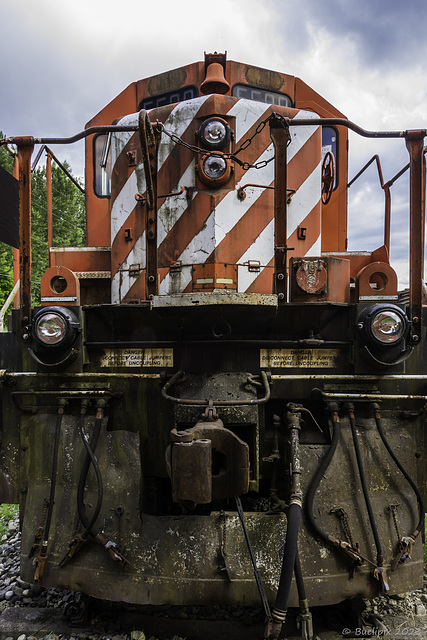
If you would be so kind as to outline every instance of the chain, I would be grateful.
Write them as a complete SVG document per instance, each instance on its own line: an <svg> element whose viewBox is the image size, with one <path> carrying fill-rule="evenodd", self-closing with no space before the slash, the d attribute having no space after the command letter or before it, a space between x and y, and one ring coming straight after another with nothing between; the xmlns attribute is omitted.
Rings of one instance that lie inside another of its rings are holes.
<svg viewBox="0 0 427 640"><path fill-rule="evenodd" d="M391 511L395 528L395 529L399 543L400 543L401 539L401 538L398 527L396 514L397 508L401 505L397 504L391 504L389 507L390 511Z"/></svg>
<svg viewBox="0 0 427 640"><path fill-rule="evenodd" d="M221 554L223 559L225 560L226 556L226 515L224 511L220 511L220 516L222 519L222 531L221 550Z"/></svg>
<svg viewBox="0 0 427 640"><path fill-rule="evenodd" d="M348 515L346 511L341 507L336 507L338 508L331 509L331 513L335 513L340 519L346 536L348 541L353 549L356 548L354 544L349 524Z"/></svg>
<svg viewBox="0 0 427 640"><path fill-rule="evenodd" d="M252 136L246 139L234 153L219 153L214 151L210 151L188 143L175 134L167 130L161 122L157 120L156 126L158 131L164 133L176 144L180 145L193 152L193 153L216 157L221 157L225 159L231 159L241 166L245 171L251 168L258 169L263 168L273 161L275 157L274 153L268 160L260 161L254 164L243 162L236 156L248 148L252 143L253 139L261 133L267 124L274 119L280 122L284 129L289 127L287 119L283 116L277 113L273 112L264 120L259 123ZM287 144L290 145L290 137Z"/></svg>
<svg viewBox="0 0 427 640"><path fill-rule="evenodd" d="M49 502L45 497L44 504L42 514L39 526L34 536L34 540L28 556L30 558L33 556L35 551L38 547L42 538L44 530L45 521L49 504Z"/></svg>

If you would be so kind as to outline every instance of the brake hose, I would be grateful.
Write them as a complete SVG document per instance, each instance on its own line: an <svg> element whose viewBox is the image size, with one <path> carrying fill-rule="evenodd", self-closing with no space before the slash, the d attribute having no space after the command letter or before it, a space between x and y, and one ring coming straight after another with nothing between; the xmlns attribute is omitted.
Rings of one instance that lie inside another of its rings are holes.
<svg viewBox="0 0 427 640"><path fill-rule="evenodd" d="M383 565L383 556L382 547L370 499L363 463L361 452L357 436L356 430L354 408L354 404L350 403L347 406L349 414L349 418L352 435L360 479L366 507L374 538L377 552L377 565L382 568Z"/></svg>
<svg viewBox="0 0 427 640"><path fill-rule="evenodd" d="M418 488L396 456L391 447L386 437L382 427L382 423L379 408L377 404L373 404L375 419L378 431L384 445L392 459L407 481L410 485L416 495L420 511L420 518L415 531L422 532L424 525L425 509L423 499Z"/></svg>
<svg viewBox="0 0 427 640"><path fill-rule="evenodd" d="M80 519L87 532L93 535L92 530L101 510L103 498L103 485L102 478L98 464L94 454L99 437L102 423L103 413L103 407L98 405L98 409L93 432L91 439L89 444L84 432L84 418L87 407L87 401L85 400L82 405L79 429L82 440L86 450L86 455L80 475L77 492L77 506ZM90 521L87 516L84 505L84 492L90 464L93 465L97 480L98 490L97 503Z"/></svg>
<svg viewBox="0 0 427 640"><path fill-rule="evenodd" d="M264 638L270 640L277 640L287 616L288 604L293 574L296 566L298 535L301 519L302 507L301 471L299 443L301 426L300 421L301 414L298 410L298 405L288 404L287 418L291 448L291 491L287 519L288 519L281 571L278 589L271 617L266 624ZM300 588L302 583L302 574L298 563L299 572L298 579Z"/></svg>
<svg viewBox="0 0 427 640"><path fill-rule="evenodd" d="M394 571L399 563L411 557L412 550L412 546L418 536L424 530L425 510L423 499L417 486L414 482L398 459L391 447L383 431L381 417L378 404L374 403L373 406L375 420L378 432L387 451L394 462L415 493L419 507L419 521L413 533L408 536L402 537L399 542L399 548L391 565L391 570Z"/></svg>
<svg viewBox="0 0 427 640"><path fill-rule="evenodd" d="M321 481L335 453L337 447L339 434L338 429L339 420L338 411L338 405L335 403L330 403L329 408L331 413L332 429L332 436L331 443L327 452L320 464L312 480L306 495L306 512L307 518L311 526L317 534L327 542L331 542L331 536L319 526L314 517L313 508L314 497Z"/></svg>

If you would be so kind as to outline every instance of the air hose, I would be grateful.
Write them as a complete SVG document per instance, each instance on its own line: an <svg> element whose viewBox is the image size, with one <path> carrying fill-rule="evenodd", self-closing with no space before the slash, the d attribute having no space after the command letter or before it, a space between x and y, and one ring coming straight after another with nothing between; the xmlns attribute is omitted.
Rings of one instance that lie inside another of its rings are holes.
<svg viewBox="0 0 427 640"><path fill-rule="evenodd" d="M127 564L136 569L127 559L123 554L116 543L106 537L102 531L95 531L94 526L97 519L102 505L103 495L103 486L101 473L96 459L94 453L99 437L106 404L105 400L99 400L97 404L97 410L94 428L90 443L88 442L84 433L84 417L87 407L87 402L83 400L81 412L80 432L86 451L86 455L80 475L77 493L77 507L79 516L85 530L82 534L75 535L70 544L70 549L66 557L71 559L86 541L89 533L97 543L103 546L113 560L122 564ZM93 465L97 479L98 489L98 493L97 504L90 520L86 513L84 502L84 492L90 464Z"/></svg>
<svg viewBox="0 0 427 640"><path fill-rule="evenodd" d="M391 568L395 569L399 561L403 561L406 557L410 557L411 549L413 543L424 527L425 509L423 499L418 488L406 470L396 456L389 443L382 428L382 422L378 404L374 403L373 408L375 420L378 432L385 447L390 456L415 493L419 507L419 521L414 531L410 536L404 537L400 540L400 550L395 558Z"/></svg>
<svg viewBox="0 0 427 640"><path fill-rule="evenodd" d="M377 562L378 566L383 566L383 556L382 547L370 499L363 463L359 442L357 437L354 410L354 405L350 402L348 405L349 418L352 435L361 484L369 519L375 542L377 553Z"/></svg>
<svg viewBox="0 0 427 640"><path fill-rule="evenodd" d="M339 422L338 407L337 403L330 403L329 408L331 413L332 429L332 436L331 443L327 452L317 470L307 492L305 501L306 505L306 512L307 518L313 530L323 539L328 542L334 541L333 540L330 535L319 526L314 516L313 509L314 496L323 477L335 453L337 447L339 434L338 429Z"/></svg>
<svg viewBox="0 0 427 640"><path fill-rule="evenodd" d="M288 405L290 409L287 413L287 418L291 447L291 491L288 514L288 520L285 544L278 590L271 617L267 622L264 638L268 640L277 640L286 619L290 591L297 555L297 542L302 510L301 469L300 461L299 440L301 426L300 421L300 416L297 405ZM301 586L302 574L300 573L298 578Z"/></svg>
<svg viewBox="0 0 427 640"><path fill-rule="evenodd" d="M97 411L94 428L90 442L87 441L84 431L84 419L88 401L84 400L82 405L79 429L82 440L86 450L86 456L80 474L77 492L77 506L80 519L87 533L92 535L92 530L101 510L103 498L103 485L102 478L98 464L94 454L101 430L105 401L99 401ZM84 491L90 466L92 464L96 475L98 488L97 504L90 520L87 517L84 504Z"/></svg>

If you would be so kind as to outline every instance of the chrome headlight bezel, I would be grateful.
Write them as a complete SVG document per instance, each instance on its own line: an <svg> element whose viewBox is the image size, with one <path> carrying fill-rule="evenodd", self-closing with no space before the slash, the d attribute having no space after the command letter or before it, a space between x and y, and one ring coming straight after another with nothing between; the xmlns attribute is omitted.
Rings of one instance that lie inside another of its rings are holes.
<svg viewBox="0 0 427 640"><path fill-rule="evenodd" d="M51 350L65 349L72 345L81 327L77 317L68 307L44 307L36 312L33 318L32 325L32 334L35 341L40 347Z"/></svg>
<svg viewBox="0 0 427 640"><path fill-rule="evenodd" d="M405 312L401 308L396 305L390 304L377 304L364 310L359 317L357 327L362 333L364 340L370 344L377 347L388 348L394 347L402 343L408 335L410 328L410 322Z"/></svg>
<svg viewBox="0 0 427 640"><path fill-rule="evenodd" d="M201 125L198 132L198 138L201 146L206 149L211 150L222 150L229 144L231 137L231 129L227 122L221 117L214 116L205 120Z"/></svg>
<svg viewBox="0 0 427 640"><path fill-rule="evenodd" d="M214 154L207 154L202 156L197 166L197 172L201 181L208 186L215 187L225 184L231 178L232 166L230 160L224 156L221 152L217 152Z"/></svg>

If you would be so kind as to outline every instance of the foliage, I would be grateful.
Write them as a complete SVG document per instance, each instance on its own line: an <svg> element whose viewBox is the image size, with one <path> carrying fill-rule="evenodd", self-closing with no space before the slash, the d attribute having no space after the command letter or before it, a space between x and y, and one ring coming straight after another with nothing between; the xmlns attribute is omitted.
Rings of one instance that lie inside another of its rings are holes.
<svg viewBox="0 0 427 640"><path fill-rule="evenodd" d="M8 524L11 519L17 515L19 509L18 505L12 504L0 504L0 539L7 532L8 528Z"/></svg>
<svg viewBox="0 0 427 640"><path fill-rule="evenodd" d="M52 206L53 246L81 246L85 244L85 217L84 194L76 187L59 166L52 162ZM42 275L48 266L47 206L46 177L46 169L38 166L32 174L32 231L31 235L32 247L32 293L33 303L37 304L40 299L39 283ZM0 309L13 287L13 249L0 242ZM0 147L0 165L12 173L13 159L8 151L4 147ZM64 161L63 166L71 173L71 167Z"/></svg>

